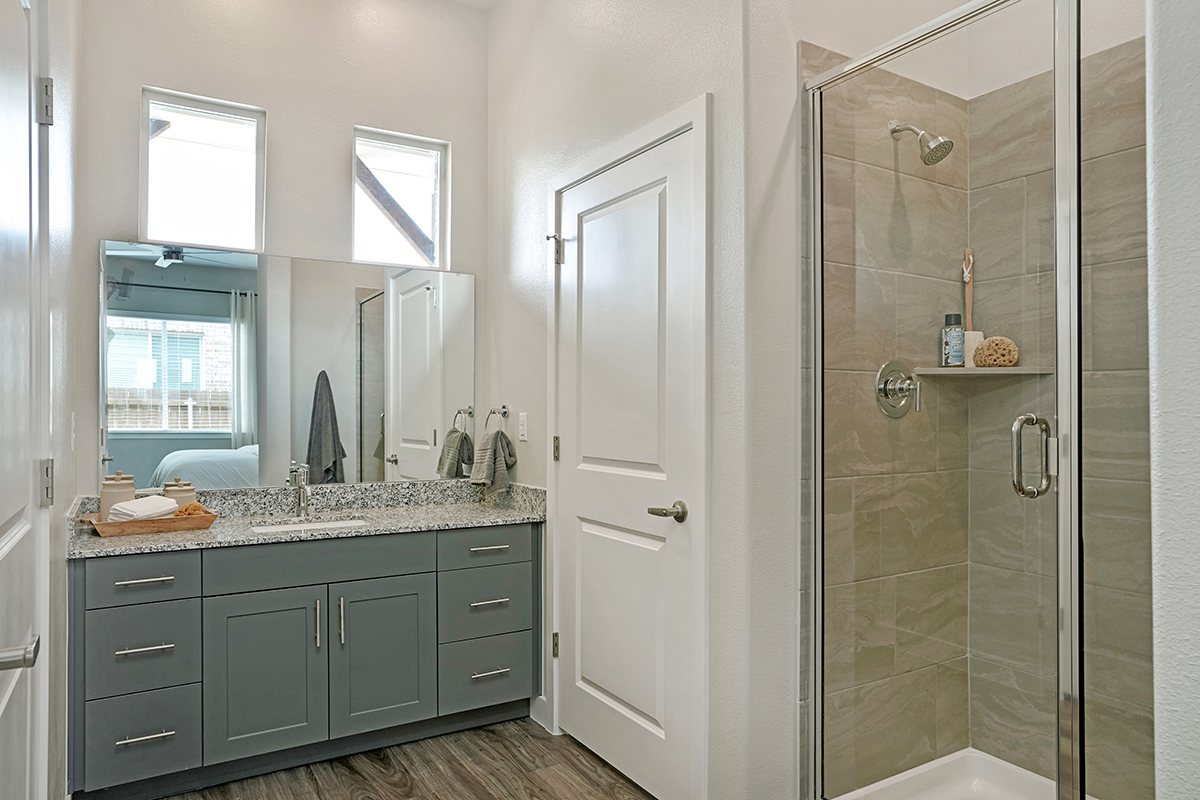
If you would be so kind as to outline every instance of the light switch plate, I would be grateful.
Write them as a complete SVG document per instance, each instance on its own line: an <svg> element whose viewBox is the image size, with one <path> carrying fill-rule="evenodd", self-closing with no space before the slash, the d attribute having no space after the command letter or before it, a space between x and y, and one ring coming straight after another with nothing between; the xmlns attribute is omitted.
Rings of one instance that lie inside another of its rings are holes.
<svg viewBox="0 0 1200 800"><path fill-rule="evenodd" d="M520 412L519 417L518 432L520 441L528 441L528 423L527 412Z"/></svg>

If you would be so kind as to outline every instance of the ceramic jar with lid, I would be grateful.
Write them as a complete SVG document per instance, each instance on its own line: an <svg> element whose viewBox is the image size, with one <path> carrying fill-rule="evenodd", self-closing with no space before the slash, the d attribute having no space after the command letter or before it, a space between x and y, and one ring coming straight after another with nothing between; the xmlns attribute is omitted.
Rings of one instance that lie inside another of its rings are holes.
<svg viewBox="0 0 1200 800"><path fill-rule="evenodd" d="M176 500L180 508L197 501L197 496L196 491L191 482L183 481L177 477L174 480L163 485L163 493L165 497Z"/></svg>
<svg viewBox="0 0 1200 800"><path fill-rule="evenodd" d="M109 510L115 504L135 499L135 484L133 475L125 475L118 469L114 475L104 477L101 488L100 497L100 522L108 521Z"/></svg>

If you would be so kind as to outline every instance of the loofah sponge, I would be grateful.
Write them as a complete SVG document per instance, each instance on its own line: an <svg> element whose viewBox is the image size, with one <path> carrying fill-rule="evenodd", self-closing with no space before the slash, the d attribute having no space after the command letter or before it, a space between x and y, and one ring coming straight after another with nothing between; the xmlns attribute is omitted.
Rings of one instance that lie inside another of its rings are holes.
<svg viewBox="0 0 1200 800"><path fill-rule="evenodd" d="M996 336L987 338L976 349L972 358L976 367L1010 367L1018 365L1019 349L1013 341L1005 337Z"/></svg>

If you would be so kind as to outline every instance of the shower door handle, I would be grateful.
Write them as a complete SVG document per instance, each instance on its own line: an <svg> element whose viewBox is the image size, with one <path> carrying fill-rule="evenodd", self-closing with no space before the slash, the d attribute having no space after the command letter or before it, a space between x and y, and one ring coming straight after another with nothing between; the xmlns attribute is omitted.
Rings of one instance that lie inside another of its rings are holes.
<svg viewBox="0 0 1200 800"><path fill-rule="evenodd" d="M1011 432L1012 467L1012 485L1015 492L1020 496L1032 499L1041 496L1049 489L1051 481L1050 466L1051 461L1048 449L1051 443L1049 422L1033 413L1019 415L1012 425ZM1042 435L1041 474L1039 483L1035 486L1025 484L1023 475L1022 430L1026 425L1038 427Z"/></svg>

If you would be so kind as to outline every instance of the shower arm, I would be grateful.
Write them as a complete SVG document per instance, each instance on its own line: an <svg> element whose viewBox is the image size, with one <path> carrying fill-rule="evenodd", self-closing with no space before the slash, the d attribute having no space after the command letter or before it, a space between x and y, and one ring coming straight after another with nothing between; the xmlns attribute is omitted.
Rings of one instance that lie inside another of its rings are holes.
<svg viewBox="0 0 1200 800"><path fill-rule="evenodd" d="M889 132L894 139L899 140L903 132L907 131L911 131L919 137L925 132L910 124L900 124L898 120L892 120L889 124Z"/></svg>

